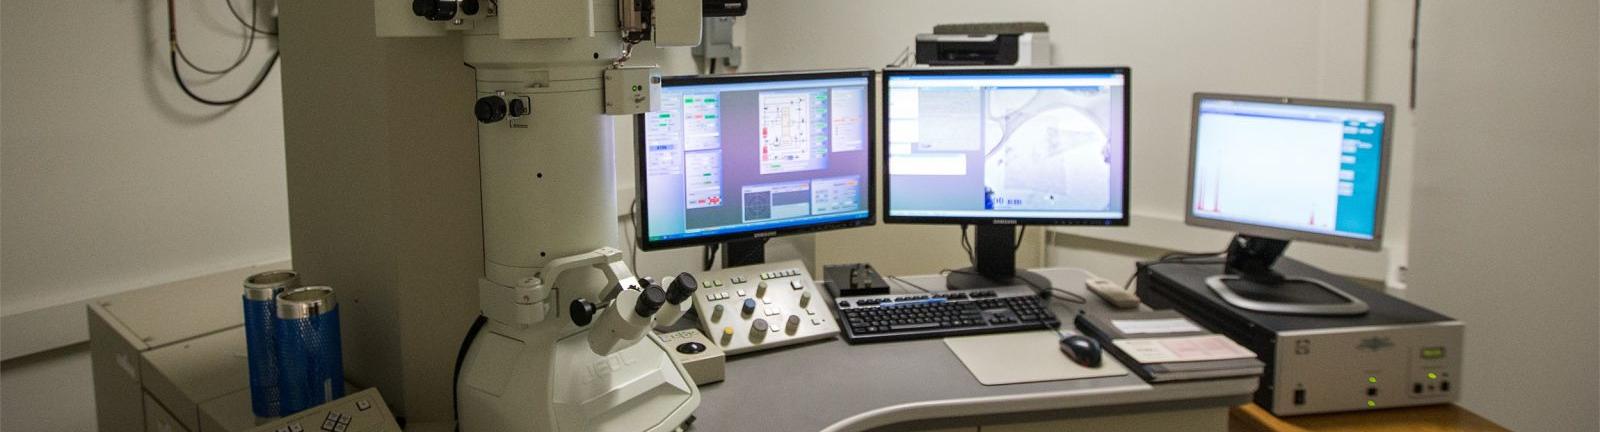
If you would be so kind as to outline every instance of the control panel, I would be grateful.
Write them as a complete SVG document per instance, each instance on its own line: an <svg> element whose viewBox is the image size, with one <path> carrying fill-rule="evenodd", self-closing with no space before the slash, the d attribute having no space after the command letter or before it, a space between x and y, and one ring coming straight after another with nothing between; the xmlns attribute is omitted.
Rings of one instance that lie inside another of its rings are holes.
<svg viewBox="0 0 1600 432"><path fill-rule="evenodd" d="M1278 337L1276 389L1273 411L1279 415L1290 415L1387 408L1452 402L1458 399L1461 389L1461 360L1462 332L1459 323L1394 326L1364 331L1328 332L1284 332Z"/></svg>
<svg viewBox="0 0 1600 432"><path fill-rule="evenodd" d="M831 338L840 332L828 308L828 300L822 297L809 273L799 260L738 267L694 274L700 286L694 297L694 310L698 312L700 328L728 356L808 341Z"/></svg>
<svg viewBox="0 0 1600 432"><path fill-rule="evenodd" d="M401 431L392 414L376 388L369 388L322 405L280 418L272 422L254 428L249 432L397 432Z"/></svg>

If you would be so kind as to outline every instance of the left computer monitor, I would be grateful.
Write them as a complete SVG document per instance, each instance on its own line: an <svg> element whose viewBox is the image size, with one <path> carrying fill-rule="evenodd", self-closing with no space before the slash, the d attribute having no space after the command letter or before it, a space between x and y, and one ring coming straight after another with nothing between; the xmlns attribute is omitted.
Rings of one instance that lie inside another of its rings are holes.
<svg viewBox="0 0 1600 432"><path fill-rule="evenodd" d="M726 242L748 245L776 236L874 224L874 164L875 156L873 117L874 72L869 70L669 77L663 81L661 110L636 116L639 211L638 245L645 250Z"/></svg>

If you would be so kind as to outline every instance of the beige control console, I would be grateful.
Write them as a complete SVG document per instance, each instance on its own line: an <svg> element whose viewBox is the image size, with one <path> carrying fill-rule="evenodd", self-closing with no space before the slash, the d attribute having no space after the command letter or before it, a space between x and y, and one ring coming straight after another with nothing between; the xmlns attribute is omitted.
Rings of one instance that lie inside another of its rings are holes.
<svg viewBox="0 0 1600 432"><path fill-rule="evenodd" d="M828 309L828 301L816 287L811 276L799 260L738 267L694 274L700 285L694 297L694 308L698 314L700 327L711 340L729 356L808 341L831 338L838 334L839 328Z"/></svg>
<svg viewBox="0 0 1600 432"><path fill-rule="evenodd" d="M272 422L255 428L250 432L400 432L401 430L376 388L368 388L325 404L283 417Z"/></svg>

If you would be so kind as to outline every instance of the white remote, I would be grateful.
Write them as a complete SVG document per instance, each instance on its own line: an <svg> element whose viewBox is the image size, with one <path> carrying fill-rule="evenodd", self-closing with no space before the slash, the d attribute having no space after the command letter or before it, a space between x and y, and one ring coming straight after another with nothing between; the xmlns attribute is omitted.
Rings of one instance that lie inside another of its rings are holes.
<svg viewBox="0 0 1600 432"><path fill-rule="evenodd" d="M1140 303L1140 299L1133 291L1124 289L1123 287L1109 280L1096 277L1091 277L1086 280L1085 284L1087 288L1112 306L1121 309L1130 309L1138 307Z"/></svg>

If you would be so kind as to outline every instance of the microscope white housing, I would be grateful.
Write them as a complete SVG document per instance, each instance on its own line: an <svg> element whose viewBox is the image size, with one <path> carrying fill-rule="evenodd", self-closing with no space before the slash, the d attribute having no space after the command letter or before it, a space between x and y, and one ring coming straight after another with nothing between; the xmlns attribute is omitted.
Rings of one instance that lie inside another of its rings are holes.
<svg viewBox="0 0 1600 432"><path fill-rule="evenodd" d="M629 66L625 61L645 48L698 45L702 3L697 0L374 0L375 31L381 37L460 36L463 61L476 72L478 143L481 177L484 270L478 285L479 306L487 320L466 351L455 387L459 426L461 431L673 430L686 421L699 402L699 393L689 376L656 339L645 337L651 328L681 317L689 301L667 304L661 289L636 279L617 249L612 115L639 114L658 107L660 78L654 67ZM447 115L465 115L467 107L434 107Z"/></svg>

